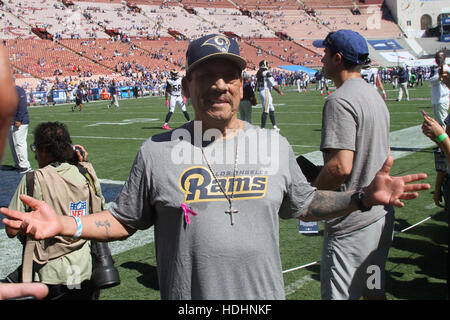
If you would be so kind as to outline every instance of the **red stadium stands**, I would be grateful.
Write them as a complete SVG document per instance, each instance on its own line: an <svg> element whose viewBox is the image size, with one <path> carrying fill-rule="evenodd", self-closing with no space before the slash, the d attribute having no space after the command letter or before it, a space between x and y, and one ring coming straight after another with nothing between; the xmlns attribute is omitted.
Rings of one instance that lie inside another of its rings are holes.
<svg viewBox="0 0 450 320"><path fill-rule="evenodd" d="M38 78L51 77L55 74L55 70L61 70L63 75L73 75L78 76L80 71L89 71L95 74L111 74L112 70L108 69L85 58L81 57L67 49L52 42L47 40L27 39L28 40L17 39L12 40L6 40L6 45L10 58L11 64L19 70Z"/></svg>
<svg viewBox="0 0 450 320"><path fill-rule="evenodd" d="M139 0L22 0L18 2L4 1L0 11L0 37L8 48L12 66L18 76L51 77L57 72L65 76L78 75L85 71L100 75L122 74L124 65L132 65L134 70L165 70L174 69L183 70L185 62L185 52L189 40L213 32L230 33L238 37L243 56L247 59L249 69L256 69L260 60L265 59L274 67L282 65L294 64L320 68L322 51L312 47L312 40L323 38L331 31L343 28L356 30L368 38L395 38L401 32L380 0L355 1L351 0ZM32 29L38 27L55 40L40 40ZM351 14L356 7L359 14ZM276 36L283 36L282 40Z"/></svg>
<svg viewBox="0 0 450 320"><path fill-rule="evenodd" d="M213 8L235 8L235 6L231 1L227 0L181 0L179 2L188 7L194 7Z"/></svg>

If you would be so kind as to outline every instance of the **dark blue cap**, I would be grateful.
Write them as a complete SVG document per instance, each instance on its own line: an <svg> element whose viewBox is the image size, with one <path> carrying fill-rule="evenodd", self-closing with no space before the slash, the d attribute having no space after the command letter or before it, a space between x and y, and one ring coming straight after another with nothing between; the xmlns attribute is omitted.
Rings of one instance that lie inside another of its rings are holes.
<svg viewBox="0 0 450 320"><path fill-rule="evenodd" d="M347 60L357 64L366 64L369 53L369 50L365 38L357 32L350 30L340 30L336 32L330 32L324 40L317 40L313 42L313 46L320 48L326 48L333 49L338 52Z"/></svg>
<svg viewBox="0 0 450 320"><path fill-rule="evenodd" d="M210 34L192 41L189 45L186 54L186 73L189 73L194 68L202 62L214 58L221 58L228 59L236 63L241 70L246 69L246 62L244 58L240 56L240 52L238 43L235 40L231 39L224 35L220 34Z"/></svg>

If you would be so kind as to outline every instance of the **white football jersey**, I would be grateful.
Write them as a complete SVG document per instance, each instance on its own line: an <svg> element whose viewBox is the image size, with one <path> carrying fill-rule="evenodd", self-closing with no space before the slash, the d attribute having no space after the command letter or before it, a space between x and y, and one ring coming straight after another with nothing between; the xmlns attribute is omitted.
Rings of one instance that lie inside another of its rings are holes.
<svg viewBox="0 0 450 320"><path fill-rule="evenodd" d="M167 85L166 89L171 96L180 96L182 92L182 79L181 77L174 80L175 79L169 79L168 78L166 86Z"/></svg>
<svg viewBox="0 0 450 320"><path fill-rule="evenodd" d="M257 78L257 85L256 83L257 89L258 91L262 91L268 89L268 90L272 90L273 86L277 85L276 84L275 80L272 75L270 71L266 70L267 71L262 71L261 75L263 76Z"/></svg>
<svg viewBox="0 0 450 320"><path fill-rule="evenodd" d="M376 68L370 68L366 69L362 69L361 71L361 75L364 80L368 83L373 85L376 89L377 85L377 81L378 69Z"/></svg>

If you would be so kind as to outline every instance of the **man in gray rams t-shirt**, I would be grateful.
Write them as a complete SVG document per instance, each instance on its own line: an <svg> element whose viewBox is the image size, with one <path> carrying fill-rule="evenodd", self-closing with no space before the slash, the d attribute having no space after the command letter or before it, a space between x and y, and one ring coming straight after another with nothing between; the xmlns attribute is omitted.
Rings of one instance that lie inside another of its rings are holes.
<svg viewBox="0 0 450 320"><path fill-rule="evenodd" d="M389 177L389 171L393 161L391 156L371 183L361 191L335 192L318 190L307 183L286 140L272 130L259 129L237 118L243 83L242 74L247 62L240 56L238 42L220 34L210 34L190 42L186 55L186 75L183 79L183 91L194 107L195 120L176 130L152 137L142 145L132 167L127 181L111 209L78 219L57 216L53 209L41 201L24 198L24 203L39 211L32 215L1 208L0 212L13 219L3 219L4 225L18 229L38 240L59 235L106 241L128 238L137 230L154 226L156 253L160 289L162 299L284 299L284 292L279 247L278 218L299 218L306 221L315 221L342 216L365 206L381 204L404 205L400 200L418 197L408 192L430 188L421 184L405 185L409 182L426 178L424 174L401 177Z"/></svg>
<svg viewBox="0 0 450 320"><path fill-rule="evenodd" d="M155 136L145 142L139 151L127 182L110 210L115 217L135 229L145 229L154 224L158 274L162 299L284 299L284 289L279 248L279 227L278 218L296 218L311 201L315 189L307 182L298 167L292 149L285 139L272 130L260 129L245 122L242 130L232 138L218 140L208 144L193 146L195 122L191 122L176 130ZM264 165L260 155L252 161L250 141L254 143L257 138L257 144L268 146L268 152L275 154L277 158L270 156L271 165ZM233 208L239 212L233 215L233 226L229 214L224 213L230 206L219 185L220 184L232 201ZM186 217L182 207L184 203L192 212ZM236 149L238 158L236 168L234 172ZM181 141L175 138L181 135L185 139Z"/></svg>
<svg viewBox="0 0 450 320"><path fill-rule="evenodd" d="M341 30L329 34L324 41L316 41L314 45L326 48L323 60L325 75L336 83L337 90L327 98L323 109L321 150L324 158L324 166L313 185L322 190L338 190L342 191L359 189L369 184L383 164L389 154L389 128L390 124L389 113L386 105L376 90L362 79L360 72L362 65L367 62L369 51L365 40L359 33L349 30ZM370 266L377 265L383 275L393 229L393 211L381 206L374 206L371 210L354 212L346 216L326 221L321 264L321 290L323 299L351 299L384 297L384 281L380 288L367 288L366 280L371 273L366 269ZM389 210L390 214L384 219Z"/></svg>

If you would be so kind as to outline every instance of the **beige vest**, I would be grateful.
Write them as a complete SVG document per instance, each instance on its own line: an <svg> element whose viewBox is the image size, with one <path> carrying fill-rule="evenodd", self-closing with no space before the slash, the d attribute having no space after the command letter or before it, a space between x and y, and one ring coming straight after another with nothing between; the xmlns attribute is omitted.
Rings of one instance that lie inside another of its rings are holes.
<svg viewBox="0 0 450 320"><path fill-rule="evenodd" d="M56 170L50 165L34 171L35 180L38 180L42 191L42 200L52 207L59 214L65 216L71 216L81 214L86 215L93 212L98 212L102 210L103 204L103 200L95 189L95 183L97 179L95 172L91 164L83 161L80 165L87 169L86 182L80 185L76 185L58 174ZM79 249L85 244L86 240L78 239L74 239L67 237L57 236L53 238L39 241L33 240L28 237L25 246L23 259L22 282L32 282L32 272L33 262L40 264L45 264L50 260L58 258L66 254Z"/></svg>

